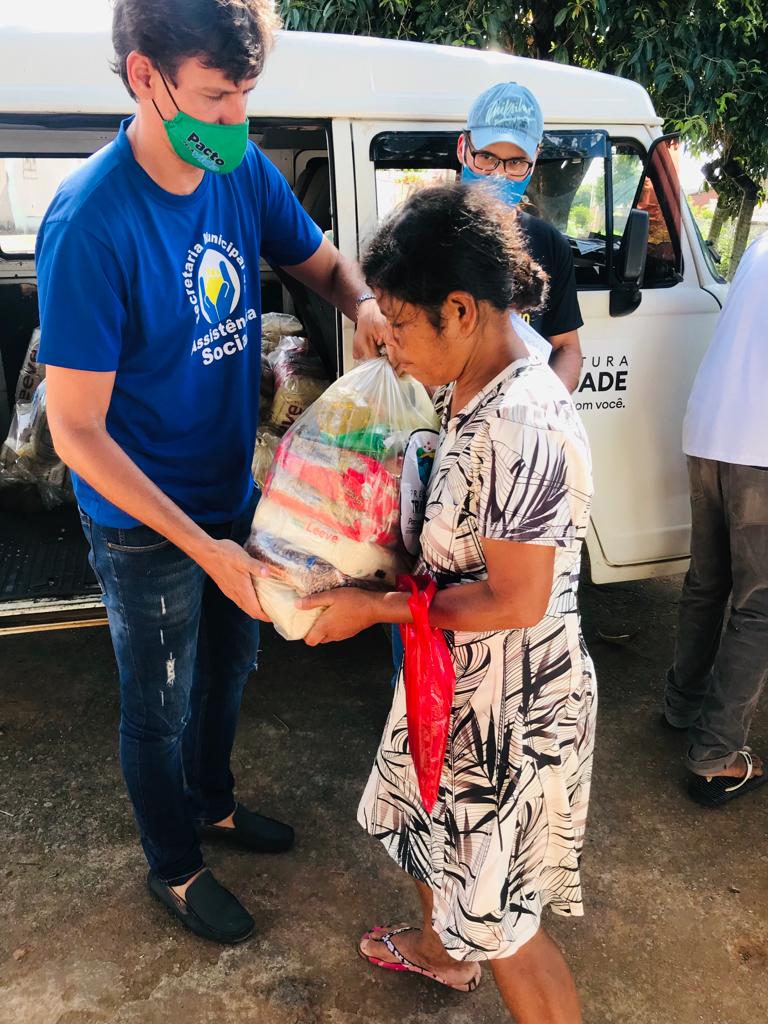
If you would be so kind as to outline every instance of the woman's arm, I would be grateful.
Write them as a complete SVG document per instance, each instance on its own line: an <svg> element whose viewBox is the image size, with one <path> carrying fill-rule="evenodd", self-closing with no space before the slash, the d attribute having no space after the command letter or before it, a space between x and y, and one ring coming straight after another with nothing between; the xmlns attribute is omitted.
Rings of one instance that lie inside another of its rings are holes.
<svg viewBox="0 0 768 1024"><path fill-rule="evenodd" d="M555 547L550 545L493 540L482 540L488 576L486 581L446 588L435 595L429 615L431 625L444 629L476 632L523 628L537 624L546 612L552 589ZM408 605L409 594L395 592L381 593L351 588L344 588L301 599L297 604L301 609L325 608L304 641L310 645L345 639L376 623L406 623L412 621Z"/></svg>

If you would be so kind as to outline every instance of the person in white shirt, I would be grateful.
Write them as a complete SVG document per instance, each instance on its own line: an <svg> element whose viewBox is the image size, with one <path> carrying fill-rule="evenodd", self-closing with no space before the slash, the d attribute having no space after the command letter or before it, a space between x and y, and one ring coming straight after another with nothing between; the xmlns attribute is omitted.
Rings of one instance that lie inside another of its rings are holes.
<svg viewBox="0 0 768 1024"><path fill-rule="evenodd" d="M746 746L750 726L768 673L768 399L768 331L765 314L765 293L768 282L768 232L750 246L740 264L719 319L715 336L698 372L688 404L683 433L683 448L688 460L692 517L691 560L681 596L674 663L667 676L664 715L669 726L688 730L689 795L701 805L717 806L766 782L762 760ZM729 598L731 606L724 632L723 625Z"/></svg>

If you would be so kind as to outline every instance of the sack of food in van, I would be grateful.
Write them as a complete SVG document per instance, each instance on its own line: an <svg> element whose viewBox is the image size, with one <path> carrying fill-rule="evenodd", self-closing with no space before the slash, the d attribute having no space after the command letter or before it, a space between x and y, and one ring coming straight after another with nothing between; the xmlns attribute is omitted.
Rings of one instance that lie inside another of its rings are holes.
<svg viewBox="0 0 768 1024"><path fill-rule="evenodd" d="M33 414L33 400L37 389L45 375L45 366L37 361L40 341L40 330L37 326L32 333L16 385L14 399L14 411L7 437L0 448L0 477L6 480L29 479L23 468L16 466L19 455L19 446L24 444L29 435L30 424Z"/></svg>
<svg viewBox="0 0 768 1024"><path fill-rule="evenodd" d="M45 366L37 361L40 342L40 330L38 326L33 331L17 381L15 393L15 403L30 403L38 386L45 377Z"/></svg>
<svg viewBox="0 0 768 1024"><path fill-rule="evenodd" d="M19 459L23 459L33 472L40 473L61 461L54 448L48 425L46 406L46 381L42 380L34 392L29 417L19 435L16 451Z"/></svg>
<svg viewBox="0 0 768 1024"><path fill-rule="evenodd" d="M258 428L252 464L252 477L259 488L263 488L282 436L267 426Z"/></svg>
<svg viewBox="0 0 768 1024"><path fill-rule="evenodd" d="M259 414L260 422L264 423L269 417L271 410L274 394L274 369L268 357L262 355L261 364L259 403Z"/></svg>
<svg viewBox="0 0 768 1024"><path fill-rule="evenodd" d="M261 319L262 349L262 354L269 354L275 350L283 337L301 335L303 330L302 324L296 317L289 314L272 312L263 314Z"/></svg>
<svg viewBox="0 0 768 1024"><path fill-rule="evenodd" d="M268 422L276 432L282 433L290 427L328 387L329 383L322 361L312 350L308 338L289 336L282 339L278 347L270 358L274 373L274 394Z"/></svg>
<svg viewBox="0 0 768 1024"><path fill-rule="evenodd" d="M21 402L16 404L8 436L0 454L0 481L9 484L36 483L45 508L52 508L73 498L71 483L67 469L55 451L48 426L46 407L46 382L43 378L36 389L31 402Z"/></svg>
<svg viewBox="0 0 768 1024"><path fill-rule="evenodd" d="M7 436L0 451L0 478L5 482L9 482L21 480L29 480L29 475L18 465L20 452L28 445L33 408L33 403L29 401L16 403Z"/></svg>
<svg viewBox="0 0 768 1024"><path fill-rule="evenodd" d="M399 573L408 571L417 547L424 507L424 495L435 450L437 420L425 388L408 378L399 378L384 358L363 363L331 385L282 438L256 512L246 550L272 568L271 575L255 582L260 602L280 633L288 639L304 638L320 611L300 611L294 606L298 597L345 585L394 588Z"/></svg>
<svg viewBox="0 0 768 1024"><path fill-rule="evenodd" d="M76 501L69 471L63 462L60 461L43 472L37 479L37 486L44 509L50 510L64 504L72 504Z"/></svg>

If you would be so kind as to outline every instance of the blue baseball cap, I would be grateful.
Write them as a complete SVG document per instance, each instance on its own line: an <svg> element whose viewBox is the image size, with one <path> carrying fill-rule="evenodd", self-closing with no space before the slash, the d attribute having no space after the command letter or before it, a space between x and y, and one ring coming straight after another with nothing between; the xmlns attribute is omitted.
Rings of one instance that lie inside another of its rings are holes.
<svg viewBox="0 0 768 1024"><path fill-rule="evenodd" d="M473 145L477 150L501 142L506 142L516 145L524 151L530 160L534 160L543 135L543 116L540 105L532 93L525 87L513 81L496 85L483 92L474 102L468 115L467 126Z"/></svg>

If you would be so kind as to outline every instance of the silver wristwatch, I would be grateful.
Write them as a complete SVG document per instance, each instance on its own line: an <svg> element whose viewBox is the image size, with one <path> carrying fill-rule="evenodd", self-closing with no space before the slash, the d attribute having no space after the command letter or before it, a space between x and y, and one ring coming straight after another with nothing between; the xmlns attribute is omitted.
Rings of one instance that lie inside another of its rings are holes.
<svg viewBox="0 0 768 1024"><path fill-rule="evenodd" d="M357 321L360 306L365 302L371 300L375 301L376 297L373 293L367 292L357 297L355 304L355 321Z"/></svg>

